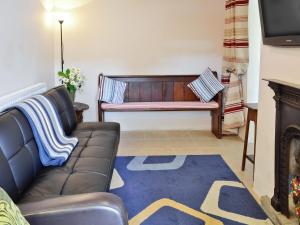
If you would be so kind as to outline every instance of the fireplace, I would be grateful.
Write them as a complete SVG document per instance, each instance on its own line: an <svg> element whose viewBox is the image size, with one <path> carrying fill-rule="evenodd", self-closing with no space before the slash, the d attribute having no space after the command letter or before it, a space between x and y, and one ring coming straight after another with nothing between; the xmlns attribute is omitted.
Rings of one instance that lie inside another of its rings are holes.
<svg viewBox="0 0 300 225"><path fill-rule="evenodd" d="M274 90L275 94L274 98L276 102L276 118L275 151L275 182L274 195L272 198L271 203L274 209L281 212L288 217L290 216L289 205L289 187L288 183L291 175L296 175L300 176L300 85L292 84L277 80L269 80L269 86Z"/></svg>

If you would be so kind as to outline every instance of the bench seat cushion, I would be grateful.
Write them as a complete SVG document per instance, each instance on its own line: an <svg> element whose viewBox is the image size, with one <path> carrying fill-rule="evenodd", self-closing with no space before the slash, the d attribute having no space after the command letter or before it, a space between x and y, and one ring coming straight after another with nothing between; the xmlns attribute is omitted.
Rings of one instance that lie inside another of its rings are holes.
<svg viewBox="0 0 300 225"><path fill-rule="evenodd" d="M167 110L165 111L187 110L185 111L192 110L212 110L220 108L218 103L213 101L208 103L204 103L199 101L179 101L177 102L129 102L121 104L117 104L103 103L101 105L102 110L107 111L160 111Z"/></svg>

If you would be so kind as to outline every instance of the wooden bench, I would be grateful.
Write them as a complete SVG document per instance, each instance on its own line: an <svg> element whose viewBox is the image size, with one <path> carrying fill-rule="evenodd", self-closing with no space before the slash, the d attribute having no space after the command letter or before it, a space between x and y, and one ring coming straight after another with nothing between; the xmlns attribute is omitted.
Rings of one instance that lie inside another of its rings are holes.
<svg viewBox="0 0 300 225"><path fill-rule="evenodd" d="M104 112L115 112L160 111L211 111L211 118L212 116L211 125L212 133L218 138L222 138L222 92L218 93L212 102L208 103L202 103L186 85L198 78L200 75L163 75L165 76L149 75L146 76L142 75L127 75L123 76L106 76L112 79L125 82L128 84L125 92L124 103L122 104L111 104L98 101L98 113L100 122L104 121ZM218 75L214 72L215 76Z"/></svg>

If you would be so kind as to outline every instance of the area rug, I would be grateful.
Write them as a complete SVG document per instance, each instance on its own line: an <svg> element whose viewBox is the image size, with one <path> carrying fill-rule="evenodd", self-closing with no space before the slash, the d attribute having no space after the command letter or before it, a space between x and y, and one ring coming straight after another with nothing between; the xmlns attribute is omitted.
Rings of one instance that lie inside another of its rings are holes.
<svg viewBox="0 0 300 225"><path fill-rule="evenodd" d="M231 170L220 155L212 155L208 156L162 156L128 157L118 157L116 160L115 169L111 188L111 192L122 198L128 210L130 225L230 225L250 224L252 225L271 224L267 217L250 193L248 191Z"/></svg>

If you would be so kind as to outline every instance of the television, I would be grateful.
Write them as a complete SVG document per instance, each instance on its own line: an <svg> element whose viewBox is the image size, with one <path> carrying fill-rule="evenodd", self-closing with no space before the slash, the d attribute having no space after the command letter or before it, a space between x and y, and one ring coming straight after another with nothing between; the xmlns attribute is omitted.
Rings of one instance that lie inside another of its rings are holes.
<svg viewBox="0 0 300 225"><path fill-rule="evenodd" d="M300 0L259 0L260 12L262 28L263 38L263 43L267 45L280 46L300 46Z"/></svg>

